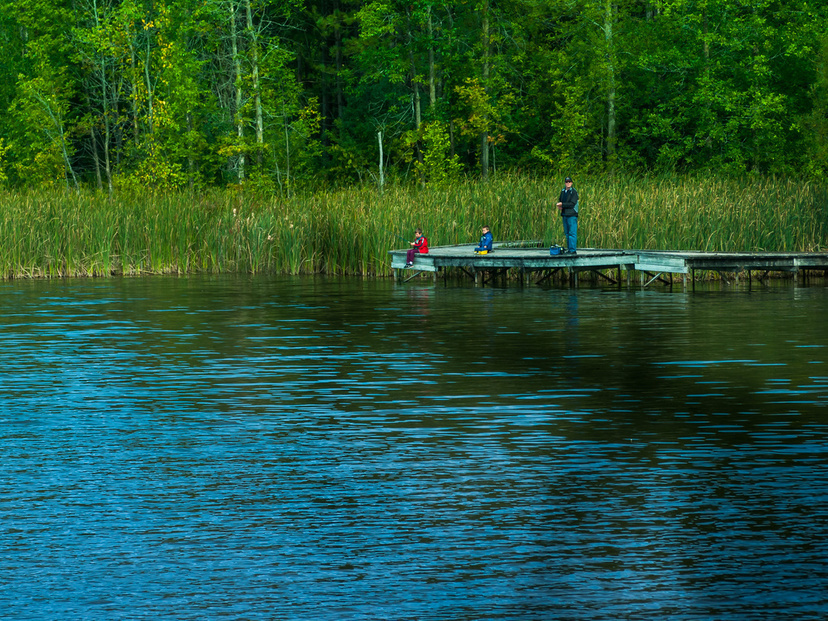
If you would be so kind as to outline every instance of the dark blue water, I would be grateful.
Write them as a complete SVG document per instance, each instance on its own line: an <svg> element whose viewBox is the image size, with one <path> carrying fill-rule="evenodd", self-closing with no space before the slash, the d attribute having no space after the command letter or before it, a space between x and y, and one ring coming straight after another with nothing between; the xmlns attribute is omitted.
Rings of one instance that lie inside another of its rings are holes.
<svg viewBox="0 0 828 621"><path fill-rule="evenodd" d="M3 283L0 288L0 619L587 619L815 619L828 617L828 292L824 286L673 293L657 290L483 289L332 280L198 277Z"/></svg>

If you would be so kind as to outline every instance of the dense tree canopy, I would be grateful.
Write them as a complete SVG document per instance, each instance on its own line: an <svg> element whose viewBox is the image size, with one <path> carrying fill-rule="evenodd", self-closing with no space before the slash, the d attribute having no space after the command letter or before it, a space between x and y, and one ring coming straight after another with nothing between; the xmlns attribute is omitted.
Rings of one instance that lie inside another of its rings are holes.
<svg viewBox="0 0 828 621"><path fill-rule="evenodd" d="M461 174L486 175L515 169L691 171L828 176L828 6L817 0L469 0L451 3L419 0L0 0L0 182L12 185L92 185L108 191L146 187L166 189L233 184L291 192L293 187L403 177L424 183L441 182Z"/></svg>

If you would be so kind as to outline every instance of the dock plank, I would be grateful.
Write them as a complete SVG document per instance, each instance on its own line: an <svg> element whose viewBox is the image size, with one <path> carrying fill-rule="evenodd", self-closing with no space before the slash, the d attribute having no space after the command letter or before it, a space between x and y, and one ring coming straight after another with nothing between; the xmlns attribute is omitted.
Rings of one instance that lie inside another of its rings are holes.
<svg viewBox="0 0 828 621"><path fill-rule="evenodd" d="M548 248L532 248L512 247L508 241L495 246L493 252L485 255L475 255L474 244L431 247L429 254L416 255L413 271L437 272L444 268L460 268L470 274L483 271L516 269L522 272L565 268L575 272L589 270L620 270L678 274L687 274L693 271L741 272L746 271L796 272L801 269L828 270L828 252L706 252L702 251L602 249L591 248L579 249L576 255L550 255ZM391 250L391 267L395 270L405 270L406 250Z"/></svg>

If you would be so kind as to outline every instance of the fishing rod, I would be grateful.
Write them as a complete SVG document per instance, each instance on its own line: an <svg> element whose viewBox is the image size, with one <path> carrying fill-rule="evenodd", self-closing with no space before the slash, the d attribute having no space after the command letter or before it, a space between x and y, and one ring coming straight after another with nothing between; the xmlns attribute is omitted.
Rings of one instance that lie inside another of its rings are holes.
<svg viewBox="0 0 828 621"><path fill-rule="evenodd" d="M407 238L384 227L380 226L377 227L389 234L402 240L408 243L411 241L410 238ZM435 235L439 237L439 234L432 232L430 238L428 239L432 239ZM428 243L431 244L431 242Z"/></svg>
<svg viewBox="0 0 828 621"><path fill-rule="evenodd" d="M385 228L380 226L379 228L387 233L407 242L410 240L406 238Z"/></svg>

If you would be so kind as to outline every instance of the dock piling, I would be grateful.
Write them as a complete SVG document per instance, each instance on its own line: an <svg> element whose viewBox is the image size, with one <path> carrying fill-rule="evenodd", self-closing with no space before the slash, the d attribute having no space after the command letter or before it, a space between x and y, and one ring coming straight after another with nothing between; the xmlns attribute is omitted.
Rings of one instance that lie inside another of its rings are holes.
<svg viewBox="0 0 828 621"><path fill-rule="evenodd" d="M495 245L495 251L485 255L474 255L472 245L433 247L429 253L417 256L415 273L432 272L432 281L437 282L441 271L444 281L448 281L448 268L458 268L457 272L468 276L480 287L502 278L518 280L523 286L532 271L540 274L534 284L542 284L553 278L554 274L565 269L566 276L559 281L573 287L580 286L580 271L592 271L613 284L621 285L621 270L625 270L627 287L631 286L634 273L638 272L639 287L645 288L657 280L669 286L674 285L675 274L681 274L683 289L687 289L689 275L691 288L695 289L696 269L708 274L718 274L725 285L739 284L741 273L746 272L749 288L753 285L753 270L758 272L757 278L762 284L771 273L791 273L796 281L804 285L812 281L816 271L828 282L828 252L715 252L579 249L577 256L550 255L548 250L534 246L522 246L514 244ZM395 282L406 282L411 279L399 271L405 268L405 250L393 250L391 270ZM602 272L617 273L616 281Z"/></svg>

